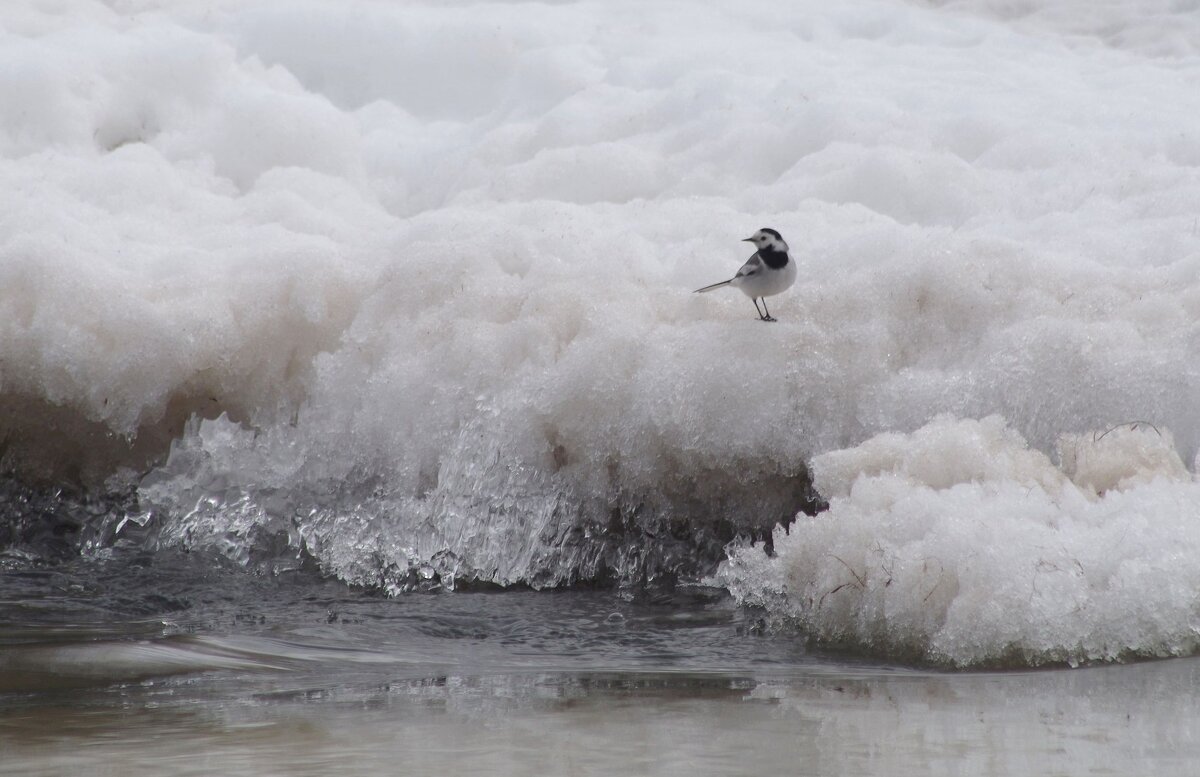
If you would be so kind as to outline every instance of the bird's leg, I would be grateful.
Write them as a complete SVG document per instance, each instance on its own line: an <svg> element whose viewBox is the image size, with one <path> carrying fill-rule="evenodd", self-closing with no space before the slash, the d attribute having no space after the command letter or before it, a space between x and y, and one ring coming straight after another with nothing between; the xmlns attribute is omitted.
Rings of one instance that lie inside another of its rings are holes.
<svg viewBox="0 0 1200 777"><path fill-rule="evenodd" d="M763 313L759 308L758 302L758 298L752 298L752 302L753 302L761 320L768 320ZM764 307L765 305L765 299L764 301Z"/></svg>
<svg viewBox="0 0 1200 777"><path fill-rule="evenodd" d="M763 308L766 313L765 317L762 318L762 320L770 322L775 322L778 320L770 315L766 305L765 298L763 298Z"/></svg>

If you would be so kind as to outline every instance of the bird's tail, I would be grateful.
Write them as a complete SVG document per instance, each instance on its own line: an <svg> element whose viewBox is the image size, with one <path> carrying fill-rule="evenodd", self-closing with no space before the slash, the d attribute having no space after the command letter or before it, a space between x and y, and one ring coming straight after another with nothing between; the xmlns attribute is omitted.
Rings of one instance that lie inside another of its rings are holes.
<svg viewBox="0 0 1200 777"><path fill-rule="evenodd" d="M730 279L695 290L693 293L702 293L717 289L731 284L732 279Z"/></svg>

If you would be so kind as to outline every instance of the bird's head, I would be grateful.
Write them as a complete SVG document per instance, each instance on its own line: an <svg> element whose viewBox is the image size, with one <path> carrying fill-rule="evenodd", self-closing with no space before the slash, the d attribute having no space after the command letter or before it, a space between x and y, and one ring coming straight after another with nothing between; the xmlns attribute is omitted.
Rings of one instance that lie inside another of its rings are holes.
<svg viewBox="0 0 1200 777"><path fill-rule="evenodd" d="M761 228L752 237L746 238L742 241L753 243L760 250L785 252L788 251L788 246L778 231L768 228Z"/></svg>

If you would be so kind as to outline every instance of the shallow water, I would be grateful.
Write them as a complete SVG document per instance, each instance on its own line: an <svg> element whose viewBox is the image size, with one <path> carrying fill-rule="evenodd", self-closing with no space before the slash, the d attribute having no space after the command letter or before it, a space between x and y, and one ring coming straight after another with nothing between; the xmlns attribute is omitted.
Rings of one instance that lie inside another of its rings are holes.
<svg viewBox="0 0 1200 777"><path fill-rule="evenodd" d="M0 771L9 774L846 774L1193 774L1200 575L1200 412L1200 16L1193 1L995 0L699 3L190 0L5 2L0 34ZM692 295L748 258L737 240L768 225L787 237L800 281L770 305L779 323L763 326L741 294ZM1070 671L943 673L914 668L1097 664L1131 657L1181 659ZM780 622L875 660L813 652Z"/></svg>
<svg viewBox="0 0 1200 777"><path fill-rule="evenodd" d="M1200 756L1200 661L1189 659L1075 670L999 673L946 673L902 668L807 652L793 636L761 633L753 612L735 607L725 592L700 588L667 593L596 591L413 594L390 600L308 576L256 577L203 557L121 554L105 563L79 561L50 568L9 560L0 583L0 773L16 775L287 774L586 774L1135 774L1187 774Z"/></svg>

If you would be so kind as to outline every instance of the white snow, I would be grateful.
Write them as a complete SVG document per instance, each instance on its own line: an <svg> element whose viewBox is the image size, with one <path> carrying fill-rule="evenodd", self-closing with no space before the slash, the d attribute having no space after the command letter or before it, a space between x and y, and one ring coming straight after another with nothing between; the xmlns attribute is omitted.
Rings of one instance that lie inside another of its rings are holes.
<svg viewBox="0 0 1200 777"><path fill-rule="evenodd" d="M884 434L853 449L820 454L813 462L817 488L830 497L830 509L814 517L800 516L788 529L776 528L772 557L760 545L735 548L715 577L744 602L765 606L772 615L798 625L814 640L953 665L1070 663L1191 654L1200 646L1200 617L1196 610L1200 565L1200 487L1182 465L1167 434L1141 428L1063 439L1074 461L1065 474L994 416L979 421L939 418L910 435Z"/></svg>
<svg viewBox="0 0 1200 777"><path fill-rule="evenodd" d="M256 531L302 537L330 571L360 583L440 556L441 572L462 567L499 582L568 580L595 565L584 541L562 544L581 514L607 516L612 506L679 514L686 499L744 523L775 521L768 508L812 457L861 445L916 445L936 463L954 457L959 433L905 437L941 416L1005 419L984 462L958 462L974 478L908 457L910 473L879 481L917 503L950 568L972 542L1026 571L977 566L981 590L1028 583L1042 556L1008 534L1053 518L1072 550L1053 564L1115 553L1185 582L1196 564L1169 536L1191 486L1167 455L1131 445L1053 467L1034 456L1135 420L1169 431L1183 463L1200 449L1200 10L1191 2L1042 2L646 3L238 2L17 0L0 11L0 427L6 468L49 459L96 479L141 462L112 445L63 447L55 433L78 421L103 438L177 441L171 459L145 476L142 496L164 516L164 542L246 544ZM729 275L747 256L739 239L766 225L782 231L800 263L800 282L770 307L780 324L760 325L742 295L688 293ZM1164 651L1183 650L1192 594L1131 573L1111 624L1089 632L1118 652L1145 647L1135 626L1145 612ZM966 662L1014 644L985 602L960 600L959 636L890 640ZM1027 621L1031 649L1069 654L1092 638L1081 632L1040 633ZM945 514L1008 515L990 534L960 534ZM930 634L940 610L931 606L896 628ZM1055 503L1053 480L1078 479L1078 502ZM834 544L868 537L824 518ZM1014 499L1038 517L1014 516Z"/></svg>

